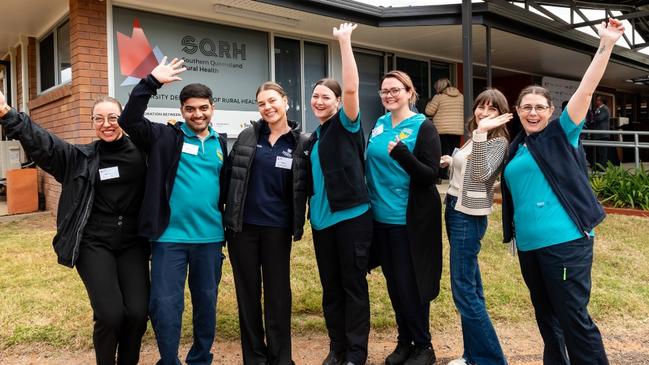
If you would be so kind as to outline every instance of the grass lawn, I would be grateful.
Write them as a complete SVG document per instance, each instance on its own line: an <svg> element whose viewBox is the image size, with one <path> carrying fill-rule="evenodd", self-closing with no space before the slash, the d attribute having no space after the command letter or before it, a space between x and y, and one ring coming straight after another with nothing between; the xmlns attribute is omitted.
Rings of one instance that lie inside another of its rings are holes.
<svg viewBox="0 0 649 365"><path fill-rule="evenodd" d="M46 346L62 349L78 350L91 348L92 315L87 296L76 271L57 264L51 245L54 229L53 219L44 220L40 218L0 224L0 349ZM596 321L645 321L649 313L649 219L611 215L596 230L596 246L590 311ZM480 263L488 307L493 320L501 325L533 323L533 313L527 290L522 279L517 259L511 256L501 242L500 210L491 216L480 259ZM293 330L296 335L325 332L321 309L321 291L309 227L305 237L294 244L292 254ZM226 259L219 291L217 332L220 338L238 339L238 317L231 266ZM381 270L375 270L368 277L370 288L373 330L392 330L396 326ZM448 273L448 244L445 237L444 266L441 295L431 305L431 327L438 330L457 326L458 318L451 298ZM191 311L189 307L184 316L183 339L186 343L191 337ZM154 343L150 328L145 337L145 343ZM188 293L186 303L190 303Z"/></svg>

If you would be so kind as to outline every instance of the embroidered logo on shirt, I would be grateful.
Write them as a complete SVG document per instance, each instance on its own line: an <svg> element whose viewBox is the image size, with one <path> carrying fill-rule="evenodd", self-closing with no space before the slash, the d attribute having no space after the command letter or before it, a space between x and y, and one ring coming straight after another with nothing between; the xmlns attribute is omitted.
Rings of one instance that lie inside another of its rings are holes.
<svg viewBox="0 0 649 365"><path fill-rule="evenodd" d="M408 128L404 128L404 129L400 131L399 135L399 139L402 140L406 139L413 133L412 129Z"/></svg>

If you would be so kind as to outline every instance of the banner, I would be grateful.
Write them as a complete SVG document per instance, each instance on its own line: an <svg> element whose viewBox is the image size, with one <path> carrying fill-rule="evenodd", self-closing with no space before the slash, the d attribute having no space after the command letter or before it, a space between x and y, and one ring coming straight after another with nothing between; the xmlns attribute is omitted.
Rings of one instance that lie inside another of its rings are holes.
<svg viewBox="0 0 649 365"><path fill-rule="evenodd" d="M212 120L212 125L218 133L228 133L228 137L235 137L253 120L259 119L255 96L257 86L270 79L268 33L145 12L118 7L113 7L114 42L114 81L115 97L125 104L132 88L156 66L165 55L169 60L182 57L188 70L179 75L183 80L164 85L151 99L145 116L153 121L163 123L181 120L179 95L181 88L190 83L203 83L213 90L215 110Z"/></svg>

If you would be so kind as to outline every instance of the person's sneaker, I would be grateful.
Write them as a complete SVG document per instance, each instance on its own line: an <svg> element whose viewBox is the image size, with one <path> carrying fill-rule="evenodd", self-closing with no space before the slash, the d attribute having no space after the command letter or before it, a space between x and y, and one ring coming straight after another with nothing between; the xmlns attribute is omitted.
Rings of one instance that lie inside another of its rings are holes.
<svg viewBox="0 0 649 365"><path fill-rule="evenodd" d="M344 360L344 354L336 353L335 351L331 350L323 362L322 365L339 365L343 364Z"/></svg>
<svg viewBox="0 0 649 365"><path fill-rule="evenodd" d="M400 365L404 363L410 356L410 355L414 349L414 345L404 342L399 342L396 347L394 351L386 357L385 362L386 365Z"/></svg>
<svg viewBox="0 0 649 365"><path fill-rule="evenodd" d="M458 358L460 359L456 359L451 361L446 365L468 365L467 361L463 358Z"/></svg>
<svg viewBox="0 0 649 365"><path fill-rule="evenodd" d="M404 365L430 365L436 363L436 358L435 353L432 347L422 348L416 348L412 352L409 358L404 363Z"/></svg>

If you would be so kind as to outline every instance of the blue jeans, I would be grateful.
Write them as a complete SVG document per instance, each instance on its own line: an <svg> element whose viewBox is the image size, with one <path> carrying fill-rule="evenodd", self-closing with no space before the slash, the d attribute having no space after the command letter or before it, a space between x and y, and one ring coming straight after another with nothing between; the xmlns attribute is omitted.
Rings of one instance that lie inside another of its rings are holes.
<svg viewBox="0 0 649 365"><path fill-rule="evenodd" d="M463 334L464 350L463 358L470 364L476 364L484 365L495 364L502 365L507 363L495 331L486 308L478 260L478 256L481 246L481 240L485 233L487 226L487 216L471 216L455 210L457 198L447 194L445 217L447 233L450 244L450 268L452 293L455 304L460 314Z"/></svg>
<svg viewBox="0 0 649 365"><path fill-rule="evenodd" d="M222 266L222 243L191 244L175 243L152 243L151 276L150 317L155 333L160 355L159 365L182 365L177 356L181 333L185 282L189 267L189 286L193 310L193 344L186 358L186 364L211 364L213 356L210 351L215 338L216 324L216 304Z"/></svg>

